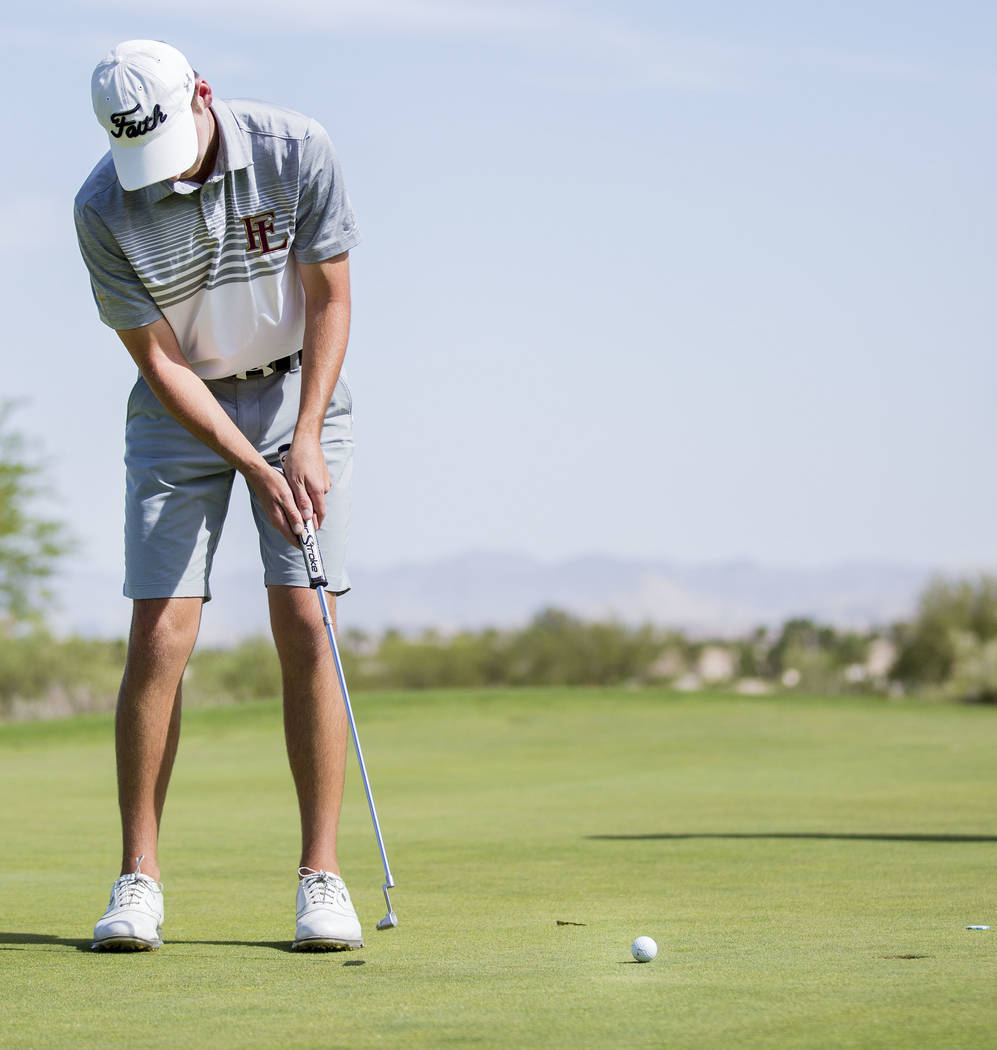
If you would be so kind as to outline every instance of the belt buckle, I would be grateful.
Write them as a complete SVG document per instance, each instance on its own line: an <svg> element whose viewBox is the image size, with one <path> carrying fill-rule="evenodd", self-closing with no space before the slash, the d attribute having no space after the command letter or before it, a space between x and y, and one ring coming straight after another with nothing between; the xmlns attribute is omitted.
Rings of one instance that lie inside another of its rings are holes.
<svg viewBox="0 0 997 1050"><path fill-rule="evenodd" d="M269 364L262 367L245 371L234 374L232 378L239 380L246 380L250 378L264 378L269 376L275 374L275 369Z"/></svg>

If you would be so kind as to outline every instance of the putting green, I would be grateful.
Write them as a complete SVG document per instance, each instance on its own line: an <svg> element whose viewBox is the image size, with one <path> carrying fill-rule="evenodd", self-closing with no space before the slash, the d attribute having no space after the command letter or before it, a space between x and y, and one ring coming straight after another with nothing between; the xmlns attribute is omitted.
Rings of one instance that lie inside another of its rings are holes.
<svg viewBox="0 0 997 1050"><path fill-rule="evenodd" d="M997 923L993 876L997 859L996 710L854 699L689 697L648 690L522 690L356 696L355 708L397 887L391 895L401 926L380 933L382 871L358 775L352 765L341 836L341 860L368 941L365 950L341 955L291 954L298 825L276 703L188 713L162 833L167 943L160 952L129 956L90 953L88 931L105 906L118 850L110 719L0 727L0 989L0 1045L7 1047L566 1047L977 1048L993 1044L997 971L994 932L967 932L966 925ZM638 933L657 939L658 959L638 966L628 951Z"/></svg>

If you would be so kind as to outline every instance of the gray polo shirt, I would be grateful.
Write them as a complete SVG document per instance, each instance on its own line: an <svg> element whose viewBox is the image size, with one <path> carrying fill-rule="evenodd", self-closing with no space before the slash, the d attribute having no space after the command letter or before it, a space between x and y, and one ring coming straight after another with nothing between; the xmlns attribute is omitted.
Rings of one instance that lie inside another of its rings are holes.
<svg viewBox="0 0 997 1050"><path fill-rule="evenodd" d="M141 327L164 317L170 323L186 358L200 378L213 379L260 366L301 349L304 327L304 296L296 264L322 261L351 249L361 240L337 157L327 134L318 122L281 107L259 102L215 100L211 106L221 135L215 171L205 184L163 182L131 192L119 184L109 152L95 167L76 197L74 213L79 243L102 322L117 330Z"/></svg>

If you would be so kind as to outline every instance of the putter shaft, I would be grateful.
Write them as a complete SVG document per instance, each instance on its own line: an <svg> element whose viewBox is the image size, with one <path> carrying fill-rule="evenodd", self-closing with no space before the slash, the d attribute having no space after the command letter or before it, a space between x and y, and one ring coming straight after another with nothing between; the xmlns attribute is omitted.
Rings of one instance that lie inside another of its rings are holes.
<svg viewBox="0 0 997 1050"><path fill-rule="evenodd" d="M304 533L298 538L311 588L317 593L350 728L351 734L385 874L385 882L382 888L387 907L387 914L377 925L377 929L387 929L398 925L397 917L392 907L388 892L395 884L390 870L376 809L359 738L331 617L329 613L324 589L328 583L320 548L311 521L304 521ZM278 451L279 460L281 469L290 445L282 445Z"/></svg>
<svg viewBox="0 0 997 1050"><path fill-rule="evenodd" d="M393 910L387 890L395 886L387 857L375 804L358 735L354 716L331 618L328 609L323 586L316 588L340 686L342 694L363 784L381 857L385 875L383 891L389 914L378 925L379 929L397 925L397 918Z"/></svg>

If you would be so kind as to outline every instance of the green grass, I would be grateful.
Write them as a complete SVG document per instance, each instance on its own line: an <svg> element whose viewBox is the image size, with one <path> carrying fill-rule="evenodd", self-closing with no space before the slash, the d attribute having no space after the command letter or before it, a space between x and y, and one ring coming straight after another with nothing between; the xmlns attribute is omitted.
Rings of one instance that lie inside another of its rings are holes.
<svg viewBox="0 0 997 1050"><path fill-rule="evenodd" d="M358 695L355 705L397 886L391 897L401 923L395 931L374 931L383 910L381 868L358 776L351 770L341 836L343 869L365 928L367 948L348 955L291 955L298 828L276 704L196 711L187 717L161 845L167 910L163 950L135 956L91 954L88 937L116 873L118 841L110 719L0 726L0 1045L7 1047L430 1047L973 1048L994 1044L996 970L994 933L968 933L967 924L995 922L994 873L997 859L996 710L847 699L680 697L657 691L564 690ZM659 958L644 966L630 961L629 942L640 933L658 940Z"/></svg>

